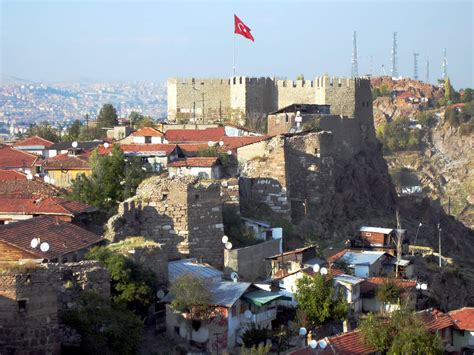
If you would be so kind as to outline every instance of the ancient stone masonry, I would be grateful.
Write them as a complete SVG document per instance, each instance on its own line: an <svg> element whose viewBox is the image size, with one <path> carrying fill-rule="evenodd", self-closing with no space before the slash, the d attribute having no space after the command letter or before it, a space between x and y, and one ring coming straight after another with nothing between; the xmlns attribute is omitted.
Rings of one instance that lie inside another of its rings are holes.
<svg viewBox="0 0 474 355"><path fill-rule="evenodd" d="M64 340L60 316L61 311L74 307L84 290L93 290L106 299L110 297L109 273L96 262L85 262L62 264L43 264L27 266L17 270L13 268L2 270L0 276L0 353L30 354L34 353L43 354L61 354L61 344Z"/></svg>
<svg viewBox="0 0 474 355"><path fill-rule="evenodd" d="M315 80L278 80L267 77L258 78L240 77L207 79L189 78L182 79L172 78L168 80L168 120L173 121L194 118L198 121L220 121L228 119L238 120L245 115L265 115L276 110L294 103L305 104L330 104L332 114L354 117L372 112L372 103L369 79L359 78L341 78L324 76L315 78Z"/></svg>
<svg viewBox="0 0 474 355"><path fill-rule="evenodd" d="M221 187L219 183L199 179L191 176L181 177L164 177L158 176L146 180L138 187L136 196L120 204L119 213L108 221L106 237L115 243L130 236L141 236L161 244L165 254L169 260L187 257L195 257L216 267L223 267L223 247L221 240L223 235L222 204L220 193Z"/></svg>

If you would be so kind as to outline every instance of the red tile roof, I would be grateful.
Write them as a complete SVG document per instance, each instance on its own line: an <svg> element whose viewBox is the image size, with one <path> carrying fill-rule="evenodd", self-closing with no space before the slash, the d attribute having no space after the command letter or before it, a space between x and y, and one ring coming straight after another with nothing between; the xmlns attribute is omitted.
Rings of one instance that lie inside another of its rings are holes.
<svg viewBox="0 0 474 355"><path fill-rule="evenodd" d="M47 148L51 146L55 143L52 142L35 135L35 136L30 137L23 140L18 141L13 144L14 147L23 146L43 146Z"/></svg>
<svg viewBox="0 0 474 355"><path fill-rule="evenodd" d="M237 148L265 140L269 138L269 136L248 136L232 137L228 137L226 136L221 139L224 143L223 147L222 148L226 150L236 150Z"/></svg>
<svg viewBox="0 0 474 355"><path fill-rule="evenodd" d="M45 183L41 178L33 177L32 180L27 179L27 175L21 172L12 170L0 170L0 194L25 193L33 194L33 193L46 195L51 196L59 194L59 189L53 185Z"/></svg>
<svg viewBox="0 0 474 355"><path fill-rule="evenodd" d="M173 143L196 142L205 142L212 141L217 142L221 140L225 135L225 131L224 127L217 127L215 128L207 128L203 130L195 129L171 129L166 131L165 136L166 140Z"/></svg>
<svg viewBox="0 0 474 355"><path fill-rule="evenodd" d="M163 133L156 129L151 127L145 127L136 131L131 134L133 136L141 136L139 137L146 136L151 136L162 137L163 135Z"/></svg>
<svg viewBox="0 0 474 355"><path fill-rule="evenodd" d="M375 291L378 287L386 282L390 282L392 280L388 278L378 277L369 277L365 281L361 283L360 290L361 294L365 294L370 293ZM403 290L407 291L416 288L416 281L399 279L393 279L393 281L397 286Z"/></svg>
<svg viewBox="0 0 474 355"><path fill-rule="evenodd" d="M453 326L454 326L454 322L450 316L436 309L430 308L417 313L424 324L428 330L432 332Z"/></svg>
<svg viewBox="0 0 474 355"><path fill-rule="evenodd" d="M324 350L328 350L328 354L332 353L335 354L345 355L352 354L366 354L374 352L377 350L365 344L362 338L361 334L359 330L355 330L349 332L334 336L329 337L325 339L328 344L327 348Z"/></svg>
<svg viewBox="0 0 474 355"><path fill-rule="evenodd" d="M349 250L347 249L343 249L334 254L328 257L327 257L326 261L329 263L331 263L335 262L343 256Z"/></svg>
<svg viewBox="0 0 474 355"><path fill-rule="evenodd" d="M452 311L448 313L449 315L452 319L455 324L455 328L462 330L474 331L474 307L465 307L458 310Z"/></svg>
<svg viewBox="0 0 474 355"><path fill-rule="evenodd" d="M187 158L180 160L175 161L168 164L168 167L212 167L218 164L220 160L216 157L189 157L191 158Z"/></svg>
<svg viewBox="0 0 474 355"><path fill-rule="evenodd" d="M74 251L80 250L103 241L102 237L77 226L71 223L63 222L59 218L51 216L42 216L26 220L0 226L0 241L4 242L32 254L37 258L53 259ZM41 242L47 242L50 247L47 252L43 252L38 248L32 248L30 244L33 238L40 238Z"/></svg>
<svg viewBox="0 0 474 355"><path fill-rule="evenodd" d="M75 216L84 213L92 212L96 210L94 207L77 201L71 201L58 197L35 195L18 195L4 194L0 196L0 213L19 214L62 215L74 217Z"/></svg>
<svg viewBox="0 0 474 355"><path fill-rule="evenodd" d="M91 170L91 167L88 161L88 155L91 154L86 154L75 156L67 154L62 154L51 158L45 159L43 163L41 164L44 170L55 170L59 169L64 170Z"/></svg>
<svg viewBox="0 0 474 355"><path fill-rule="evenodd" d="M206 143L181 143L177 145L181 150L185 156L196 156L199 150L203 150L209 148L208 144Z"/></svg>
<svg viewBox="0 0 474 355"><path fill-rule="evenodd" d="M16 149L12 147L3 145L2 147L0 144L0 169L20 169L24 167L32 167L38 159L37 155L20 150Z"/></svg>
<svg viewBox="0 0 474 355"><path fill-rule="evenodd" d="M127 154L131 154L135 153L143 155L148 153L149 155L156 154L154 155L162 154L168 156L172 154L178 146L175 144L120 144L119 146L122 151ZM113 145L106 148L102 145L97 148L100 155L108 154L113 150Z"/></svg>

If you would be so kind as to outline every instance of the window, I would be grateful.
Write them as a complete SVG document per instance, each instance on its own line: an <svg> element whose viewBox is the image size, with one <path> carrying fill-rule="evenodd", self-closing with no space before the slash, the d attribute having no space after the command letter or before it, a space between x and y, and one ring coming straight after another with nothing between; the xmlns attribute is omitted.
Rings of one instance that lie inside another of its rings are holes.
<svg viewBox="0 0 474 355"><path fill-rule="evenodd" d="M370 237L371 235L371 233L366 233L366 236Z"/></svg>
<svg viewBox="0 0 474 355"><path fill-rule="evenodd" d="M174 327L175 334L179 335L180 333L180 328L177 326Z"/></svg>
<svg viewBox="0 0 474 355"><path fill-rule="evenodd" d="M25 312L26 312L27 308L27 300L18 300L18 311L22 313Z"/></svg>
<svg viewBox="0 0 474 355"><path fill-rule="evenodd" d="M145 136L145 143L152 143L152 137L150 136Z"/></svg>
<svg viewBox="0 0 474 355"><path fill-rule="evenodd" d="M285 114L285 122L288 123L289 121L289 119L288 114Z"/></svg>
<svg viewBox="0 0 474 355"><path fill-rule="evenodd" d="M164 201L168 199L168 194L163 194L162 197L162 199L160 200Z"/></svg>

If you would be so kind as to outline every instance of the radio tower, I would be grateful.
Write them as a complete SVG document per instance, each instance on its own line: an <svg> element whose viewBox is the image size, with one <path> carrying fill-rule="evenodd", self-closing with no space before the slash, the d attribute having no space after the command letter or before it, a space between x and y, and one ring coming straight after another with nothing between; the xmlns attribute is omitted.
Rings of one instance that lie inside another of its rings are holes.
<svg viewBox="0 0 474 355"><path fill-rule="evenodd" d="M447 53L446 48L444 48L443 55L444 55L442 67L443 67L443 79L446 79L448 75L447 72Z"/></svg>
<svg viewBox="0 0 474 355"><path fill-rule="evenodd" d="M417 80L418 80L418 59L419 53L413 53L414 59L414 79Z"/></svg>
<svg viewBox="0 0 474 355"><path fill-rule="evenodd" d="M393 32L392 53L391 51L392 56L391 61L392 61L392 65L391 72L392 77L398 77L398 53L397 36L397 32Z"/></svg>
<svg viewBox="0 0 474 355"><path fill-rule="evenodd" d="M353 36L353 41L352 60L352 66L351 75L352 77L356 77L358 76L358 72L357 45L357 38L356 31L354 31Z"/></svg>
<svg viewBox="0 0 474 355"><path fill-rule="evenodd" d="M427 59L426 64L426 83L429 83L429 66L430 64L429 59Z"/></svg>

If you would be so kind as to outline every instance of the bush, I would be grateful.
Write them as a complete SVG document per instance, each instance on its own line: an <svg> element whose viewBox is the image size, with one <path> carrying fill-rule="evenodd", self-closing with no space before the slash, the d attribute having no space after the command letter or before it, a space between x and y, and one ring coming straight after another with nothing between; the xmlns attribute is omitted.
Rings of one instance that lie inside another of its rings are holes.
<svg viewBox="0 0 474 355"><path fill-rule="evenodd" d="M436 118L431 113L425 112L421 112L417 114L415 118L417 121L419 123L424 126L430 127L434 125L436 122Z"/></svg>
<svg viewBox="0 0 474 355"><path fill-rule="evenodd" d="M268 328L258 325L251 323L249 328L244 331L242 335L242 340L245 347L250 348L259 346L260 343L265 342L269 336L269 332Z"/></svg>
<svg viewBox="0 0 474 355"><path fill-rule="evenodd" d="M403 118L386 124L381 128L377 129L377 137L383 144L386 149L390 151L398 151L418 149L421 141L421 130L409 128L409 122L407 118Z"/></svg>
<svg viewBox="0 0 474 355"><path fill-rule="evenodd" d="M186 313L190 313L192 319L205 316L207 313L211 296L208 286L204 280L191 275L192 274L184 274L172 282L170 289L173 299L171 303L171 307L178 312Z"/></svg>

